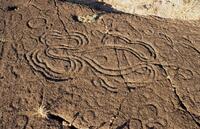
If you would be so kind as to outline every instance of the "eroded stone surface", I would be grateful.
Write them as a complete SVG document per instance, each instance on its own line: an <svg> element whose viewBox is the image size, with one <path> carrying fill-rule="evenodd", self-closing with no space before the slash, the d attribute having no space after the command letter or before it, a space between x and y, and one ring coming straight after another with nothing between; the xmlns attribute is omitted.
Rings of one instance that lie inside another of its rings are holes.
<svg viewBox="0 0 200 129"><path fill-rule="evenodd" d="M141 17L133 15L119 14L112 13L108 14L96 11L83 6L69 3L64 1L34 0L28 2L20 1L6 1L1 1L1 5L0 15L3 22L0 22L0 32L1 36L0 45L0 95L2 96L0 100L0 128L5 129L21 128L28 129L58 129L62 128L93 129L150 129L154 128L159 129L200 129L200 107L199 103L200 91L200 67L199 26L186 22L168 20L155 17ZM90 23L77 21L78 16L94 15L101 13L101 17Z"/></svg>
<svg viewBox="0 0 200 129"><path fill-rule="evenodd" d="M152 15L161 17L166 18L178 19L185 20L199 20L200 18L200 14L199 12L200 8L200 4L199 0L77 0L84 3L93 3L96 1L104 2L110 5L115 9L119 11L122 11L126 13L144 15ZM70 0L72 1L74 0Z"/></svg>

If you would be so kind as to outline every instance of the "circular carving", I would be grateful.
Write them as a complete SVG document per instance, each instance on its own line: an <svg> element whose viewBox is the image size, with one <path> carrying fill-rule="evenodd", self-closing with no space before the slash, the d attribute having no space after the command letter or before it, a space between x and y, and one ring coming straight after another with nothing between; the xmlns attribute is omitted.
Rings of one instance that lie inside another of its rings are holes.
<svg viewBox="0 0 200 129"><path fill-rule="evenodd" d="M47 23L47 20L44 18L32 18L34 19L30 19L27 23L28 27L30 27L32 29L36 29L44 27Z"/></svg>
<svg viewBox="0 0 200 129"><path fill-rule="evenodd" d="M155 119L156 118L158 114L157 107L151 104L146 104L148 105L145 105L138 109L140 110L138 111L139 113L139 117L140 115L143 120Z"/></svg>

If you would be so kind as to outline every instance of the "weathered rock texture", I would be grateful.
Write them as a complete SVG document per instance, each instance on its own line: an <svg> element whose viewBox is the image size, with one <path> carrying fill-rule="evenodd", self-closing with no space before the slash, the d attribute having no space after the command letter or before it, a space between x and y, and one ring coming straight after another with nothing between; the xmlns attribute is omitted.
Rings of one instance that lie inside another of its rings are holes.
<svg viewBox="0 0 200 129"><path fill-rule="evenodd" d="M0 129L114 129L200 129L200 123L200 28L194 24L186 22L168 20L155 17L141 17L134 15L105 13L79 5L72 4L61 0L33 0L29 1L21 0L14 1L0 0L0 7L0 97Z"/></svg>
<svg viewBox="0 0 200 129"><path fill-rule="evenodd" d="M105 2L106 3L111 5L114 9L128 13L132 14L147 15L152 15L161 17L166 18L178 19L185 20L200 20L200 1L198 0L77 0L87 3L91 3L97 1Z"/></svg>

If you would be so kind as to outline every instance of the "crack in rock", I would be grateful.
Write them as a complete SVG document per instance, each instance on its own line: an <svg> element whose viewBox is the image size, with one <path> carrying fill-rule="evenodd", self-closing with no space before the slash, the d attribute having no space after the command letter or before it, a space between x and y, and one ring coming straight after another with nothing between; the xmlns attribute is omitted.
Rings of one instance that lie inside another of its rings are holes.
<svg viewBox="0 0 200 129"><path fill-rule="evenodd" d="M194 122L200 127L200 123L196 120L195 116L188 110L184 103L181 99L177 92L176 88L174 86L173 90L176 97L178 101L179 105L185 112L189 114Z"/></svg>

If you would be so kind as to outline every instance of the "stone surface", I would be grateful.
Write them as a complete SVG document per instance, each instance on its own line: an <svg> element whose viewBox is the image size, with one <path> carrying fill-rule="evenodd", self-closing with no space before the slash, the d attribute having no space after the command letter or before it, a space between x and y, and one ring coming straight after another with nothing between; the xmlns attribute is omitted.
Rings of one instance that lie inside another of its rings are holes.
<svg viewBox="0 0 200 129"><path fill-rule="evenodd" d="M189 22L172 20L155 17L141 17L136 15L132 15L116 13L107 13L89 8L85 6L70 3L63 0L32 0L28 1L22 0L0 0L0 7L0 106L0 128L3 129L200 129L200 123L200 29L198 25Z"/></svg>
<svg viewBox="0 0 200 129"><path fill-rule="evenodd" d="M104 2L110 5L115 9L126 13L142 15L152 15L161 17L166 18L178 19L183 20L200 20L200 1L198 0L78 0L85 3L92 3L95 1L99 1Z"/></svg>

